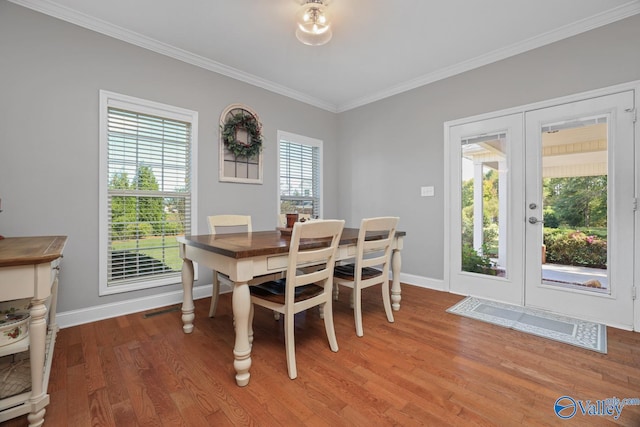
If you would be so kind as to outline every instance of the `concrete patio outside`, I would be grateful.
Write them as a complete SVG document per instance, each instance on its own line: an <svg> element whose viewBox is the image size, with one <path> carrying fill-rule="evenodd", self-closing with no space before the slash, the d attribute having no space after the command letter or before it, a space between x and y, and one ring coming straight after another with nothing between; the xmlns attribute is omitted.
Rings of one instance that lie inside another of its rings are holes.
<svg viewBox="0 0 640 427"><path fill-rule="evenodd" d="M607 269L603 269L575 266L556 264L543 264L542 267L543 280L561 284L565 284L578 287L584 289L586 285L587 287L602 290L608 289L608 280ZM592 280L596 280L600 283L600 287L594 286L590 286L584 283Z"/></svg>

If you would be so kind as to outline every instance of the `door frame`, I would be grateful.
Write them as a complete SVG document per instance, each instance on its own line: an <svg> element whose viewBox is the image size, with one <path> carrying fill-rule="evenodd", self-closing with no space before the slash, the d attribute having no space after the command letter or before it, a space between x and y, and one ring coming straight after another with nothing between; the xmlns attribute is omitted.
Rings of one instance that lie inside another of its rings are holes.
<svg viewBox="0 0 640 427"><path fill-rule="evenodd" d="M637 119L640 99L640 80L583 92L510 108L444 122L444 204L443 208L444 222L444 284L443 289L451 293L451 264L449 255L451 250L451 225L450 216L452 191L456 191L451 187L450 176L452 172L450 165L451 148L450 143L450 128L456 126L479 121L493 119L497 117L521 113L523 114L530 111L612 94L634 90L635 106L634 136L635 158L634 176L635 185L634 194L636 209L634 215L634 238L635 242L634 251L634 291L636 296L633 302L634 330L640 332L640 288L640 247L640 120Z"/></svg>

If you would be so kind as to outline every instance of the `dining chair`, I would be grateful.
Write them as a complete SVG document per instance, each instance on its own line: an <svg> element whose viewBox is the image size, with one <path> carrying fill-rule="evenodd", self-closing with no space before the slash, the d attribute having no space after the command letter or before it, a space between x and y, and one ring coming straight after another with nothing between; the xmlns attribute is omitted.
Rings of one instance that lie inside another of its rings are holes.
<svg viewBox="0 0 640 427"><path fill-rule="evenodd" d="M282 279L250 287L252 305L249 318L250 340L253 340L253 327L254 305L258 305L282 314L284 321L286 358L289 377L294 380L297 376L297 371L295 354L294 321L295 314L316 306L322 309L325 328L331 350L336 353L338 349L333 320L332 301L332 281L336 258L337 249L344 225L344 220L319 220L294 224L291 236L286 276ZM319 267L312 271L301 268L315 265Z"/></svg>
<svg viewBox="0 0 640 427"><path fill-rule="evenodd" d="M383 303L387 318L390 323L394 322L391 306L389 282L389 269L391 261L391 247L399 219L398 217L378 217L365 219L361 221L357 243L355 260L354 264L336 265L334 273L334 299L338 300L339 286L344 286L352 289L351 296L351 306L354 310L356 333L359 337L363 337L362 310L361 294L363 289L381 284ZM386 238L367 239L367 233L373 231L386 233Z"/></svg>
<svg viewBox="0 0 640 427"><path fill-rule="evenodd" d="M234 232L252 232L252 223L250 215L215 215L207 217L208 221L209 233L213 235ZM209 317L214 317L216 311L219 298L220 288L220 278L229 282L233 287L233 282L225 275L219 272L213 271L213 287L212 296L209 313ZM252 279L249 283L254 284L270 280L275 276L270 275L266 277L260 277Z"/></svg>

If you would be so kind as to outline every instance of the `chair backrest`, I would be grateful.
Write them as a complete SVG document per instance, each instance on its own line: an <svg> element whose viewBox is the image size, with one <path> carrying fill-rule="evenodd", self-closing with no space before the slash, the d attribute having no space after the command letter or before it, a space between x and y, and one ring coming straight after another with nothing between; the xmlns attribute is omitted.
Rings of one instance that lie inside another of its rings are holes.
<svg viewBox="0 0 640 427"><path fill-rule="evenodd" d="M399 219L398 217L377 217L375 218L366 218L361 221L357 245L354 276L356 280L361 280L362 269L369 267L373 267L382 270L382 277L388 277L389 271L391 248ZM387 236L382 238L375 238L367 239L367 232L377 232Z"/></svg>
<svg viewBox="0 0 640 427"><path fill-rule="evenodd" d="M288 303L292 303L295 296L295 288L309 284L314 283L325 287L325 292L331 292L337 250L344 226L345 220L315 220L302 223L298 221L293 227L289 252L289 260L286 278L285 298ZM304 268L312 266L316 267L312 269Z"/></svg>
<svg viewBox="0 0 640 427"><path fill-rule="evenodd" d="M252 232L252 227L251 216L247 215L215 215L206 217L208 220L209 234L219 234L231 232Z"/></svg>

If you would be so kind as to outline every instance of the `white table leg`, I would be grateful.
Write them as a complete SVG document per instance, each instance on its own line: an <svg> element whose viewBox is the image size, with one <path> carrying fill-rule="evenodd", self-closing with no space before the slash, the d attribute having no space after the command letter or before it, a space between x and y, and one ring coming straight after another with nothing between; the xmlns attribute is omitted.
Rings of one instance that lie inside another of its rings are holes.
<svg viewBox="0 0 640 427"><path fill-rule="evenodd" d="M234 367L236 371L236 381L238 386L246 386L249 382L250 375L249 371L251 364L251 348L249 340L249 321L251 306L251 301L249 287L247 282L236 282L233 289L232 301L233 315L235 323Z"/></svg>
<svg viewBox="0 0 640 427"><path fill-rule="evenodd" d="M29 427L37 427L43 425L44 421L45 410L44 406L48 403L48 398L46 392L43 388L43 376L44 378L43 366L45 366L45 346L47 330L45 317L47 313L47 310L43 300L39 300L33 299L30 311L31 318L29 328L30 351L31 381L32 388L29 403L32 409L28 416ZM45 400L47 401L42 406L41 402Z"/></svg>
<svg viewBox="0 0 640 427"><path fill-rule="evenodd" d="M400 307L401 295L400 279L401 263L401 251L396 249L392 250L392 284L391 293L392 309L395 311L399 311Z"/></svg>
<svg viewBox="0 0 640 427"><path fill-rule="evenodd" d="M181 273L182 277L183 293L182 315L183 327L183 331L186 333L191 333L194 327L193 323L195 316L194 312L195 310L193 299L193 292L194 270L193 263L190 259L184 258Z"/></svg>

